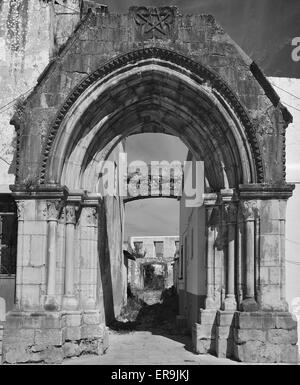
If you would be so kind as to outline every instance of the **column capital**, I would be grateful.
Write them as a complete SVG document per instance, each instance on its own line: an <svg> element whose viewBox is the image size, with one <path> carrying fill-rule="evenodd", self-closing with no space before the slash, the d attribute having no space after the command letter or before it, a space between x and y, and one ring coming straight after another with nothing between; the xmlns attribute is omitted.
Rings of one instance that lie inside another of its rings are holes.
<svg viewBox="0 0 300 385"><path fill-rule="evenodd" d="M62 208L62 201L60 200L47 200L46 204L47 208L47 220L50 221L57 221L59 218L60 212Z"/></svg>
<svg viewBox="0 0 300 385"><path fill-rule="evenodd" d="M240 212L244 220L254 220L259 217L259 202L256 200L241 200L240 203Z"/></svg>
<svg viewBox="0 0 300 385"><path fill-rule="evenodd" d="M82 225L87 226L93 227L97 227L98 221L98 210L97 206L84 205L82 208L81 215L81 217Z"/></svg>
<svg viewBox="0 0 300 385"><path fill-rule="evenodd" d="M65 208L65 212L66 224L71 224L75 225L76 223L76 212L78 211L79 207L74 204L71 204L67 203Z"/></svg>

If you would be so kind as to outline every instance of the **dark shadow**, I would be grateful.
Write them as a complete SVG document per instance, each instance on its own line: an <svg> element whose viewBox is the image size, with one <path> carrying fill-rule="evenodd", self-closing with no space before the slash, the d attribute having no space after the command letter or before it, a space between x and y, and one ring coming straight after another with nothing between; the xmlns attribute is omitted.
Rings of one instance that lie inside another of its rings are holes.
<svg viewBox="0 0 300 385"><path fill-rule="evenodd" d="M149 305L131 293L130 288L128 293L130 294L127 305L122 310L121 315L110 324L111 329L119 333L127 333L133 331L148 331L155 335L160 335L162 336L184 344L184 348L190 352L194 352L191 337L186 330L180 330L176 324L176 318L179 309L178 296L174 287L163 290L161 294L160 302L152 305Z"/></svg>
<svg viewBox="0 0 300 385"><path fill-rule="evenodd" d="M108 242L107 225L107 213L106 206L105 202L100 202L98 208L99 212L98 219L98 249L100 271L100 275L102 286L102 290L100 294L98 291L98 299L101 308L101 302L103 299L103 305L105 317L105 322L107 326L116 319L115 318L113 292L112 279L111 272L110 251Z"/></svg>

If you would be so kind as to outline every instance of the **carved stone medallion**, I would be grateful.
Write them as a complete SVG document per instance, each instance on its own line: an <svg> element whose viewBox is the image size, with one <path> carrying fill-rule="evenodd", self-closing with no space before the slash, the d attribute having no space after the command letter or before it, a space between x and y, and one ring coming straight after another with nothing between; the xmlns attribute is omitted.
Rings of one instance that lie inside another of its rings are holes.
<svg viewBox="0 0 300 385"><path fill-rule="evenodd" d="M134 19L137 26L140 37L144 39L163 38L170 36L171 32L172 32L175 19L175 12L176 8L172 7L132 7L131 9L134 14Z"/></svg>

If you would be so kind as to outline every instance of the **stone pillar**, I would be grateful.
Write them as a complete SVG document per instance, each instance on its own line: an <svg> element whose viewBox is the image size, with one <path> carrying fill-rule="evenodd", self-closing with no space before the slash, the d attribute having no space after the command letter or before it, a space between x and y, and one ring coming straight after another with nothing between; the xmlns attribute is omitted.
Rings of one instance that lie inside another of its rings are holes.
<svg viewBox="0 0 300 385"><path fill-rule="evenodd" d="M16 286L16 309L21 311L22 293L23 275L21 269L23 266L23 257L24 253L23 249L24 233L24 206L25 202L22 200L18 200L17 202L16 200L17 210L18 225L17 246L17 263Z"/></svg>
<svg viewBox="0 0 300 385"><path fill-rule="evenodd" d="M47 251L48 260L47 267L47 295L45 301L45 309L49 311L53 311L58 310L59 306L58 305L55 297L56 291L56 258L57 236L57 227L59 214L61 206L60 204L60 200L48 200L47 203L47 216L48 228Z"/></svg>
<svg viewBox="0 0 300 385"><path fill-rule="evenodd" d="M243 215L245 226L245 239L246 269L246 273L245 292L244 299L241 304L241 310L251 312L258 310L258 306L255 297L255 260L256 238L255 236L256 218L258 218L258 205L256 200L248 201L241 201L241 208Z"/></svg>
<svg viewBox="0 0 300 385"><path fill-rule="evenodd" d="M236 301L235 290L235 257L236 251L235 247L236 243L236 217L237 211L236 204L232 202L228 203L225 203L225 215L227 226L227 267L226 271L227 275L226 280L226 293L224 303L224 310L236 310L237 305Z"/></svg>
<svg viewBox="0 0 300 385"><path fill-rule="evenodd" d="M198 322L193 325L192 332L192 340L195 351L200 354L215 353L216 316L217 310L217 305L215 295L215 228L217 224L219 216L217 215L215 210L219 210L219 206L216 206L217 202L217 194L211 193L213 194L205 194L204 198L205 214L206 238L206 288L205 309L199 309Z"/></svg>
<svg viewBox="0 0 300 385"><path fill-rule="evenodd" d="M215 208L217 198L216 194L206 194L204 201L204 203L206 210L206 230L207 234L206 253L206 263L207 275L206 284L207 292L205 302L205 309L216 309L215 298L215 278L214 274L215 266L214 250L215 244L215 224L213 218L213 211Z"/></svg>
<svg viewBox="0 0 300 385"><path fill-rule="evenodd" d="M65 291L63 299L63 308L66 310L77 310L78 302L74 294L74 248L75 236L76 214L76 208L75 204L67 204L65 209L66 221L66 228L65 261Z"/></svg>
<svg viewBox="0 0 300 385"><path fill-rule="evenodd" d="M80 269L80 293L82 307L86 310L90 310L95 309L97 293L97 267L98 245L98 200L93 204L90 202L84 202L82 207L80 219L80 228L81 236L80 234L81 243L80 258L81 262Z"/></svg>

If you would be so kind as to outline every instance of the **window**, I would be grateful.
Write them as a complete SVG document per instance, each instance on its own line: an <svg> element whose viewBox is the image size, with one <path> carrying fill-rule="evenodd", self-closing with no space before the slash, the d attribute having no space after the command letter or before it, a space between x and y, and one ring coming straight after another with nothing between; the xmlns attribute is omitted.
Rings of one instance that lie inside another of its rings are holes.
<svg viewBox="0 0 300 385"><path fill-rule="evenodd" d="M154 242L156 258L161 259L163 258L164 254L164 242L160 241L161 242Z"/></svg>
<svg viewBox="0 0 300 385"><path fill-rule="evenodd" d="M143 247L143 242L141 241L138 241L134 242L134 247L137 252L141 252Z"/></svg>

